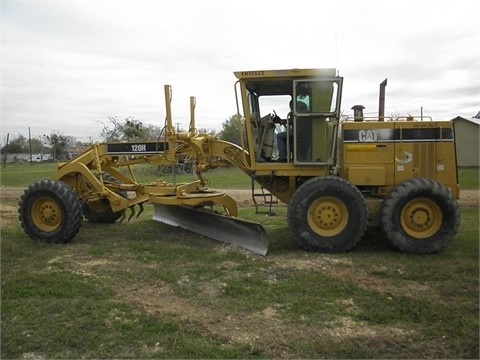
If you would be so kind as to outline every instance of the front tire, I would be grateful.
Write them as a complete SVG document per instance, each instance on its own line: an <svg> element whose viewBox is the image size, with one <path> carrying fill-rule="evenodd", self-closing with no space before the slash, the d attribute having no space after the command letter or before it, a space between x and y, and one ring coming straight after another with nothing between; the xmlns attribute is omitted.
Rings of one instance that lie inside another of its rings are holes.
<svg viewBox="0 0 480 360"><path fill-rule="evenodd" d="M27 235L34 240L47 243L65 243L71 241L81 228L83 220L81 203L75 192L67 185L61 181L47 180L39 180L28 188L21 197L19 204L19 219L22 227Z"/></svg>
<svg viewBox="0 0 480 360"><path fill-rule="evenodd" d="M293 234L294 240L303 248L309 251L338 252L348 251L359 242L366 229L368 212L364 197L358 189L347 181L341 178L332 176L317 178L312 178L299 187L294 194L289 204L287 214L289 227Z"/></svg>
<svg viewBox="0 0 480 360"><path fill-rule="evenodd" d="M389 241L400 250L411 253L435 253L439 252L449 245L457 232L460 224L460 214L457 201L446 187L439 183L430 179L416 178L407 180L399 184L389 192L383 202L381 210L381 225Z"/></svg>

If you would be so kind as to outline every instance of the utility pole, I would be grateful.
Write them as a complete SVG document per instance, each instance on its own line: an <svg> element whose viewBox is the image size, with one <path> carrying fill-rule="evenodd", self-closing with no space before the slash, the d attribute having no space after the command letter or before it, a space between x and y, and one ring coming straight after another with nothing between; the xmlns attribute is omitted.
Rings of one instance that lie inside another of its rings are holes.
<svg viewBox="0 0 480 360"><path fill-rule="evenodd" d="M5 150L3 162L3 167L6 167L6 163L8 150L9 137L9 133L7 133L6 139L6 143L4 149Z"/></svg>
<svg viewBox="0 0 480 360"><path fill-rule="evenodd" d="M33 165L32 158L32 147L31 134L30 127L28 128L29 138L29 147L30 161L30 165Z"/></svg>

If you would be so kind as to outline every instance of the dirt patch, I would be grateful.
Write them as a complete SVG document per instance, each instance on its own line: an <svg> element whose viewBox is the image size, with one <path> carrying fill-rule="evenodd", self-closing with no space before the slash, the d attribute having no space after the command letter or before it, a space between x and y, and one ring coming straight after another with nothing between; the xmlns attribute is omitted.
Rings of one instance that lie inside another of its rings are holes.
<svg viewBox="0 0 480 360"><path fill-rule="evenodd" d="M4 203L9 202L9 203L14 202L18 202L25 189L23 188L2 187L1 186L0 193L0 203Z"/></svg>
<svg viewBox="0 0 480 360"><path fill-rule="evenodd" d="M0 222L2 227L11 225L18 222L18 203L20 198L24 191L24 189L20 188L6 188L2 187L0 190Z"/></svg>
<svg viewBox="0 0 480 360"><path fill-rule="evenodd" d="M478 207L479 205L479 198L480 190L461 190L460 193L460 197L459 202L460 206L473 207Z"/></svg>
<svg viewBox="0 0 480 360"><path fill-rule="evenodd" d="M277 265L282 268L292 268L296 270L307 271L317 271L342 281L349 279L359 287L366 290L374 290L387 296L409 296L413 297L421 295L423 297L437 297L436 290L427 284L420 284L416 281L400 280L393 284L388 279L377 276L373 276L366 271L356 268L354 263L349 259L338 259L335 255L323 254L323 257L307 258L291 258L288 256L277 257L275 260ZM378 267L374 270L379 273L392 273L400 277L406 271L400 268L395 269Z"/></svg>
<svg viewBox="0 0 480 360"><path fill-rule="evenodd" d="M251 190L225 190L226 194L232 198L237 203L238 207L249 207L254 206L254 205L251 194Z"/></svg>
<svg viewBox="0 0 480 360"><path fill-rule="evenodd" d="M194 297L187 299L177 296L171 287L166 284L136 284L131 287L128 286L116 289L117 295L123 301L139 306L152 315L163 318L170 316L187 323L192 323L201 328L203 333L222 340L226 344L241 344L250 346L253 353L257 348L265 351L274 358L292 358L291 348L287 345L291 339L301 339L305 337L310 337L314 334L319 337L329 336L332 341L340 343L350 338L381 336L398 340L400 337L409 335L409 332L401 328L377 326L355 321L348 317L340 317L320 328L308 325L298 326L291 326L287 321L283 321L281 316L284 309L282 305L274 303L260 311L248 313L247 309L244 313L237 315L221 312L219 308L206 305L204 301L196 301ZM355 307L352 299L348 299L346 304ZM209 299L213 299L216 295L212 295Z"/></svg>
<svg viewBox="0 0 480 360"><path fill-rule="evenodd" d="M2 225L2 227L11 225L18 221L18 207L13 205L8 204L0 203L0 222Z"/></svg>

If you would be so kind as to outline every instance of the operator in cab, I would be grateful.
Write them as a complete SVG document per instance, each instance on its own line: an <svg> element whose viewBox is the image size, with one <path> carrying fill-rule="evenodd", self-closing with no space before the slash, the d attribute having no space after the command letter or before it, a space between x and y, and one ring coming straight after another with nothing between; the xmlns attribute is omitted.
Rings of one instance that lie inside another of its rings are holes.
<svg viewBox="0 0 480 360"><path fill-rule="evenodd" d="M287 120L282 122L281 125L285 126L286 130L277 134L277 143L279 155L277 162L287 162L288 157L287 150L287 136L289 140L290 150L292 152L293 140L293 99L289 103L290 111L287 116ZM307 106L304 102L298 101L297 104L297 112L301 113L308 112Z"/></svg>

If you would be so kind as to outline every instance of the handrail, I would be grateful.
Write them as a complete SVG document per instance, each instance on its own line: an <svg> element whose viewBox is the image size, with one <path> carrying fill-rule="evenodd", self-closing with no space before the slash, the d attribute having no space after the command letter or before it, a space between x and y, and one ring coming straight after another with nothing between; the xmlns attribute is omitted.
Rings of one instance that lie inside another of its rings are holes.
<svg viewBox="0 0 480 360"><path fill-rule="evenodd" d="M423 120L433 121L433 120L431 116L400 116L396 118L395 119L391 117L383 117L384 121L425 121ZM363 116L362 121L367 122L381 122L380 117L364 117ZM355 121L355 117L350 116L346 118L343 120L346 122L351 122Z"/></svg>
<svg viewBox="0 0 480 360"><path fill-rule="evenodd" d="M381 121L379 117L364 117L363 116L362 121L369 122L377 122ZM343 120L346 122L351 122L355 121L355 117L348 117ZM391 117L382 117L383 121L393 121L393 118ZM358 120L357 122L359 122Z"/></svg>

